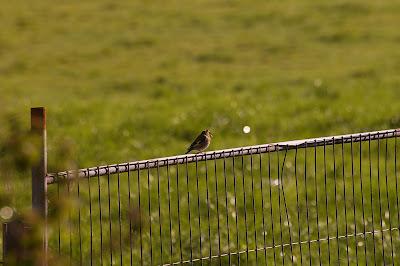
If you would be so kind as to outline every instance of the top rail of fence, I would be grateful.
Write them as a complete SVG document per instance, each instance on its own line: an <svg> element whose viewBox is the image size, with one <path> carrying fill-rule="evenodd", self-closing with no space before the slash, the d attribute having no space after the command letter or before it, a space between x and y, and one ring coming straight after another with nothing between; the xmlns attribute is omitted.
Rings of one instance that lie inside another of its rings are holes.
<svg viewBox="0 0 400 266"><path fill-rule="evenodd" d="M69 170L61 172L48 174L46 178L48 184L56 183L59 177L70 179L77 178L86 178L126 172L174 165L210 160L256 154L310 147L345 143L366 141L391 138L400 136L400 129L385 130L352 134L331 136L289 141L250 146L213 151L197 154L188 154L145 160L100 166L93 167L76 170Z"/></svg>

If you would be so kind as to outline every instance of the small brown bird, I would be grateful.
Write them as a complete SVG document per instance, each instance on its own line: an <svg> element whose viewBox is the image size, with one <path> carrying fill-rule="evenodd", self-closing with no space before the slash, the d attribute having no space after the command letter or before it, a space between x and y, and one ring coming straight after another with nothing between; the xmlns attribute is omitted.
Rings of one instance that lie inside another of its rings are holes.
<svg viewBox="0 0 400 266"><path fill-rule="evenodd" d="M201 152L208 148L208 147L210 144L212 136L210 130L206 129L205 130L200 133L200 134L190 146L185 154L187 154L192 151L195 150L199 152Z"/></svg>

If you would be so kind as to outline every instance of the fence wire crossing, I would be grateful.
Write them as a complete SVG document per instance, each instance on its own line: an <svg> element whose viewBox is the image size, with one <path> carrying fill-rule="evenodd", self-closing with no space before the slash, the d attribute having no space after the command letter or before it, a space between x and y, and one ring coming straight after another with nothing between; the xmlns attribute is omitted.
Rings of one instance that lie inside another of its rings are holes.
<svg viewBox="0 0 400 266"><path fill-rule="evenodd" d="M399 228L400 224L397 154L399 130L380 131L269 144L189 155L95 167L51 174L47 177L49 204L49 247L53 255L73 265L237 265L244 263L253 265L300 264L321 265L342 263L368 265L396 264L399 260L400 240ZM61 211L59 207L68 205L65 211L52 220L52 215Z"/></svg>

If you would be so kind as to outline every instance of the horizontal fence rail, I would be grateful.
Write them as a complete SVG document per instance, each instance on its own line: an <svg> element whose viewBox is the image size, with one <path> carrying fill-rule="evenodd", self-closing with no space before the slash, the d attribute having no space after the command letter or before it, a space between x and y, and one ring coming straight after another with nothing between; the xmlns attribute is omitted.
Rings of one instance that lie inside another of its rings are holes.
<svg viewBox="0 0 400 266"><path fill-rule="evenodd" d="M392 265L400 261L400 210L397 157L399 130L388 130L277 143L231 149L192 155L177 156L62 172L48 176L49 224L49 244L50 256L72 265L241 265L284 265L288 264L333 265L340 263L356 265Z"/></svg>
<svg viewBox="0 0 400 266"><path fill-rule="evenodd" d="M49 174L46 179L48 184L54 183L57 177L70 178L84 178L108 175L109 174L124 173L130 171L140 170L150 168L164 167L167 165L171 166L173 165L197 162L206 160L210 160L254 154L280 151L313 146L319 146L353 142L390 138L396 137L400 135L400 129L393 129L387 130L334 136L291 141L251 146L207 152L199 154L192 154L160 158L156 159L146 160L101 166Z"/></svg>

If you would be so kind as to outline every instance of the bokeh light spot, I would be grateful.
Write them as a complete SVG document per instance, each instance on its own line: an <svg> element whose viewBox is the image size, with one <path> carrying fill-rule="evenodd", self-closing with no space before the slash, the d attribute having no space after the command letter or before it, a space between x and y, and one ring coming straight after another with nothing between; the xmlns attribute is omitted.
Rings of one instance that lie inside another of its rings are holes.
<svg viewBox="0 0 400 266"><path fill-rule="evenodd" d="M315 79L314 81L314 85L317 89L318 88L322 86L322 80L318 78L319 79Z"/></svg>
<svg viewBox="0 0 400 266"><path fill-rule="evenodd" d="M13 209L11 207L5 206L0 209L0 218L5 219L3 220L8 220L12 218L14 213Z"/></svg>

